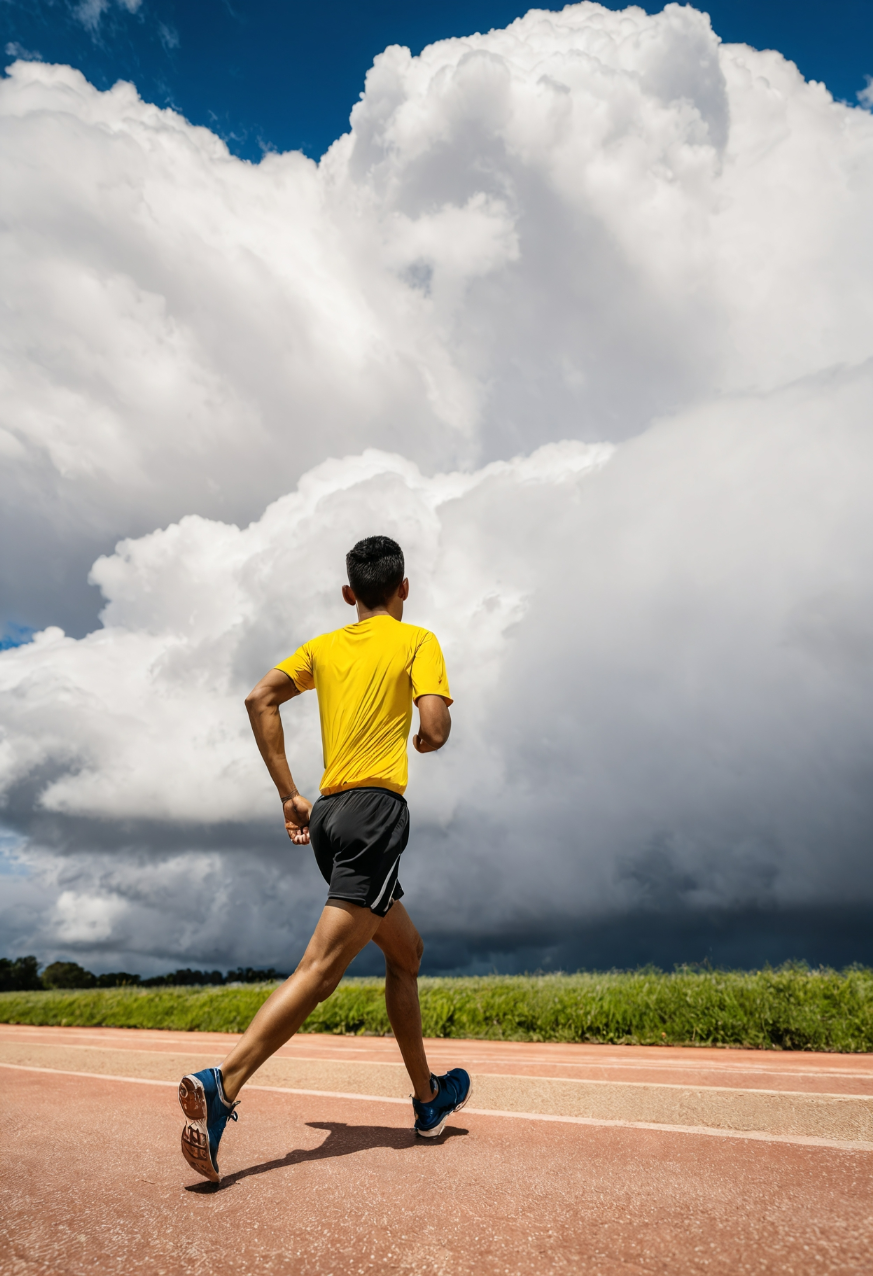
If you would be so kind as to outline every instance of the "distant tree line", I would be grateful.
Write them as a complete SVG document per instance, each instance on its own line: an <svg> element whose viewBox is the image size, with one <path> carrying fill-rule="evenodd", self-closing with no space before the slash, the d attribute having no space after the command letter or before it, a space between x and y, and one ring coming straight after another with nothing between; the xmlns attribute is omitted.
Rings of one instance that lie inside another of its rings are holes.
<svg viewBox="0 0 873 1276"><path fill-rule="evenodd" d="M184 968L162 975L144 978L137 974L120 971L96 975L74 962L55 961L40 971L38 959L30 955L12 959L0 958L0 991L29 991L59 989L111 988L128 986L147 987L174 986L216 986L233 983L253 983L285 979L287 975L272 968L239 967L224 974L219 970L207 971Z"/></svg>

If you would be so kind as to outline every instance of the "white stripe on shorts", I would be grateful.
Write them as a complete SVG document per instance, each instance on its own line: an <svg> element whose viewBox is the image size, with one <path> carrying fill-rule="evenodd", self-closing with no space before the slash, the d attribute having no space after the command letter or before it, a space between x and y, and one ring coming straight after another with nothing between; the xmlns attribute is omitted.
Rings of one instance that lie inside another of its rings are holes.
<svg viewBox="0 0 873 1276"><path fill-rule="evenodd" d="M375 910L379 904L387 888L392 875L398 867L400 855L398 856L393 865L375 901L370 905L371 911Z"/></svg>

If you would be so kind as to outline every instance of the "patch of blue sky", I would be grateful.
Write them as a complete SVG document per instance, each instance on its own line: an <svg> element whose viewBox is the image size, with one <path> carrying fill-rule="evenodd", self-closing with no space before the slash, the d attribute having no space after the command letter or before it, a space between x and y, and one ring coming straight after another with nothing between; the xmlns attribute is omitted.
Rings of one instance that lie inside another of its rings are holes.
<svg viewBox="0 0 873 1276"><path fill-rule="evenodd" d="M338 0L330 6L292 0L247 0L243 5L224 0L4 0L0 7L0 44L9 61L21 57L72 64L99 88L109 88L118 78L132 81L146 100L175 109L220 135L234 154L257 162L266 151L298 149L317 159L348 127L348 118L374 57L389 44L403 44L416 53L432 41L505 26L532 6L512 0L441 0L441 4L391 0L361 5L360 0ZM873 70L873 1L865 0L719 0L703 5L722 40L776 49L794 61L806 77L824 82L836 98L856 104ZM648 12L659 12L664 4L636 0ZM619 0L605 0L608 8L625 8ZM869 93L860 101L870 106Z"/></svg>
<svg viewBox="0 0 873 1276"><path fill-rule="evenodd" d="M28 867L21 858L21 853L26 843L26 839L13 830L0 824L0 877L12 877L25 878L31 875Z"/></svg>
<svg viewBox="0 0 873 1276"><path fill-rule="evenodd" d="M0 631L0 651L6 650L24 645L31 641L36 630L32 626L7 622Z"/></svg>

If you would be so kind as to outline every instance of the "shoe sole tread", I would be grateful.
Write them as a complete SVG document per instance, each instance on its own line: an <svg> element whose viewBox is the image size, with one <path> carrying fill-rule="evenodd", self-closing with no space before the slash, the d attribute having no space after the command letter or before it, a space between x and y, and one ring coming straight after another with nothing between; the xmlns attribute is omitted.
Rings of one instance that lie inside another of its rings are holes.
<svg viewBox="0 0 873 1276"><path fill-rule="evenodd" d="M181 1136L181 1149L183 1157L191 1168L210 1181L218 1183L220 1176L210 1157L207 1123L207 1106L205 1092L201 1082L195 1077L190 1075L183 1078L179 1086L179 1102L187 1121Z"/></svg>

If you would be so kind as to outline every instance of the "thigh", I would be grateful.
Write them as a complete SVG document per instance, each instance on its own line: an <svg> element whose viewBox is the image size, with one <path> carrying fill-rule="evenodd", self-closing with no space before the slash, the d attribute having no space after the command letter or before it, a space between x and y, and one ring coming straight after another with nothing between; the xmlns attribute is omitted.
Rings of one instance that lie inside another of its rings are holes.
<svg viewBox="0 0 873 1276"><path fill-rule="evenodd" d="M383 952L388 962L404 967L417 966L423 950L423 942L408 912L399 900L395 900L372 937L373 941Z"/></svg>
<svg viewBox="0 0 873 1276"><path fill-rule="evenodd" d="M375 915L368 908L344 901L331 901L324 908L299 966L317 966L326 971L339 969L343 971L352 960L371 940L382 919Z"/></svg>

